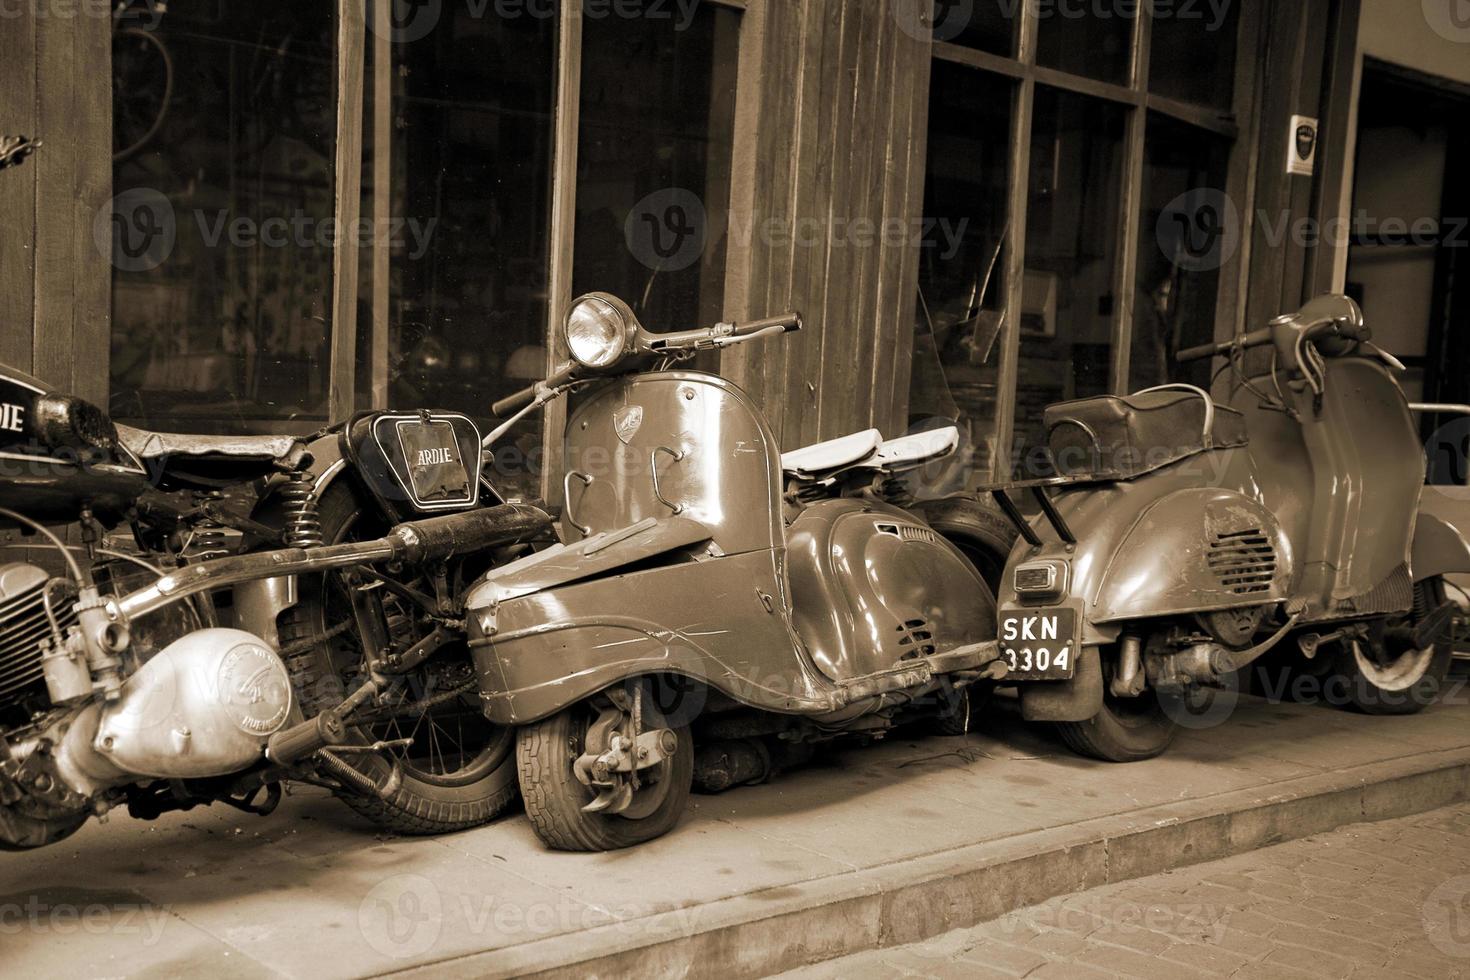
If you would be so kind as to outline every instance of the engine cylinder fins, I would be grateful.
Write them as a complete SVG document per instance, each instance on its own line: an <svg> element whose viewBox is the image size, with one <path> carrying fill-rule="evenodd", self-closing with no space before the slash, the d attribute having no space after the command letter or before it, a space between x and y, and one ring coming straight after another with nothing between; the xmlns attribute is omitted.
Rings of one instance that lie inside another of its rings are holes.
<svg viewBox="0 0 1470 980"><path fill-rule="evenodd" d="M52 626L46 614L44 592L51 577L45 570L33 565L15 563L0 566L0 711L9 708L35 694L44 695L42 644L53 636ZM63 634L77 623L73 592L69 589L54 592L52 599L52 611Z"/></svg>
<svg viewBox="0 0 1470 980"><path fill-rule="evenodd" d="M285 543L290 547L307 548L320 546L324 543L323 530L313 483L308 473L299 470L291 473L281 492L286 512Z"/></svg>

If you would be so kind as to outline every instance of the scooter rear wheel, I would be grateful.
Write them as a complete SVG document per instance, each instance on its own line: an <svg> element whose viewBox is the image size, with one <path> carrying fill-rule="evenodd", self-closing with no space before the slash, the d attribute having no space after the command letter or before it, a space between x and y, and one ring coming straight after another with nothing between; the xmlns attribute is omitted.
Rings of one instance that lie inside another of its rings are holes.
<svg viewBox="0 0 1470 980"><path fill-rule="evenodd" d="M1179 729L1178 723L1171 718L1153 692L1148 692L1137 698L1118 698L1107 691L1101 712L1087 721L1059 723L1058 730L1064 742L1076 753L1105 761L1123 763L1142 761L1159 756L1171 745Z"/></svg>
<svg viewBox="0 0 1470 980"><path fill-rule="evenodd" d="M657 838L671 830L683 814L691 792L694 751L689 727L675 729L679 744L673 755L644 773L644 785L636 791L627 812L621 814L589 813L582 809L595 798L592 790L577 778L572 764L587 750L587 733L596 714L586 702L518 730L516 746L520 787L527 816L541 841L553 849L569 851L605 851L629 847Z"/></svg>

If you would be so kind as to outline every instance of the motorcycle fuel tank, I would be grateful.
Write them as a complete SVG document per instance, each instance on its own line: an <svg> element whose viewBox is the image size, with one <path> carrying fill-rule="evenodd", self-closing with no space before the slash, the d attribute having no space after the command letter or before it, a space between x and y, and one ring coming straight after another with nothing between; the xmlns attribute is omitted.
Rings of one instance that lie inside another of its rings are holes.
<svg viewBox="0 0 1470 980"><path fill-rule="evenodd" d="M807 508L787 529L788 569L793 600L793 621L813 663L834 682L869 675L902 662L993 639L996 634L995 600L973 565L935 531L901 509L851 499L822 501Z"/></svg>

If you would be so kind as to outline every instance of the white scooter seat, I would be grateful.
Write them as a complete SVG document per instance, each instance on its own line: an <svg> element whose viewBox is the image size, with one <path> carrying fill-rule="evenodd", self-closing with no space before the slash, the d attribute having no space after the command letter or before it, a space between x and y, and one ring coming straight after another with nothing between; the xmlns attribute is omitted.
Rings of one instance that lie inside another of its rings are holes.
<svg viewBox="0 0 1470 980"><path fill-rule="evenodd" d="M957 427L948 427L927 431L884 442L872 457L857 464L855 468L877 470L887 473L898 473L917 468L929 462L947 457L959 447L960 437Z"/></svg>
<svg viewBox="0 0 1470 980"><path fill-rule="evenodd" d="M867 459L877 452L882 441L882 434L876 428L820 443L783 454L781 458L783 470L788 476L799 479L810 479L820 477L850 467Z"/></svg>

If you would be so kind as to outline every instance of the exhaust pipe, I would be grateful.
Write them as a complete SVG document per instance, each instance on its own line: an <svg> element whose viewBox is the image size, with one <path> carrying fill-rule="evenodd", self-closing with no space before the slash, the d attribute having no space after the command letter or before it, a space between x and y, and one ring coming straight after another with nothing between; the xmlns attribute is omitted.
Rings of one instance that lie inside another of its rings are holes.
<svg viewBox="0 0 1470 980"><path fill-rule="evenodd" d="M399 524L382 539L310 548L289 548L223 558L177 569L152 584L123 597L118 604L122 615L130 620L197 593L260 579L302 574L385 561L427 562L533 540L551 529L551 519L544 511L528 505L510 504Z"/></svg>

